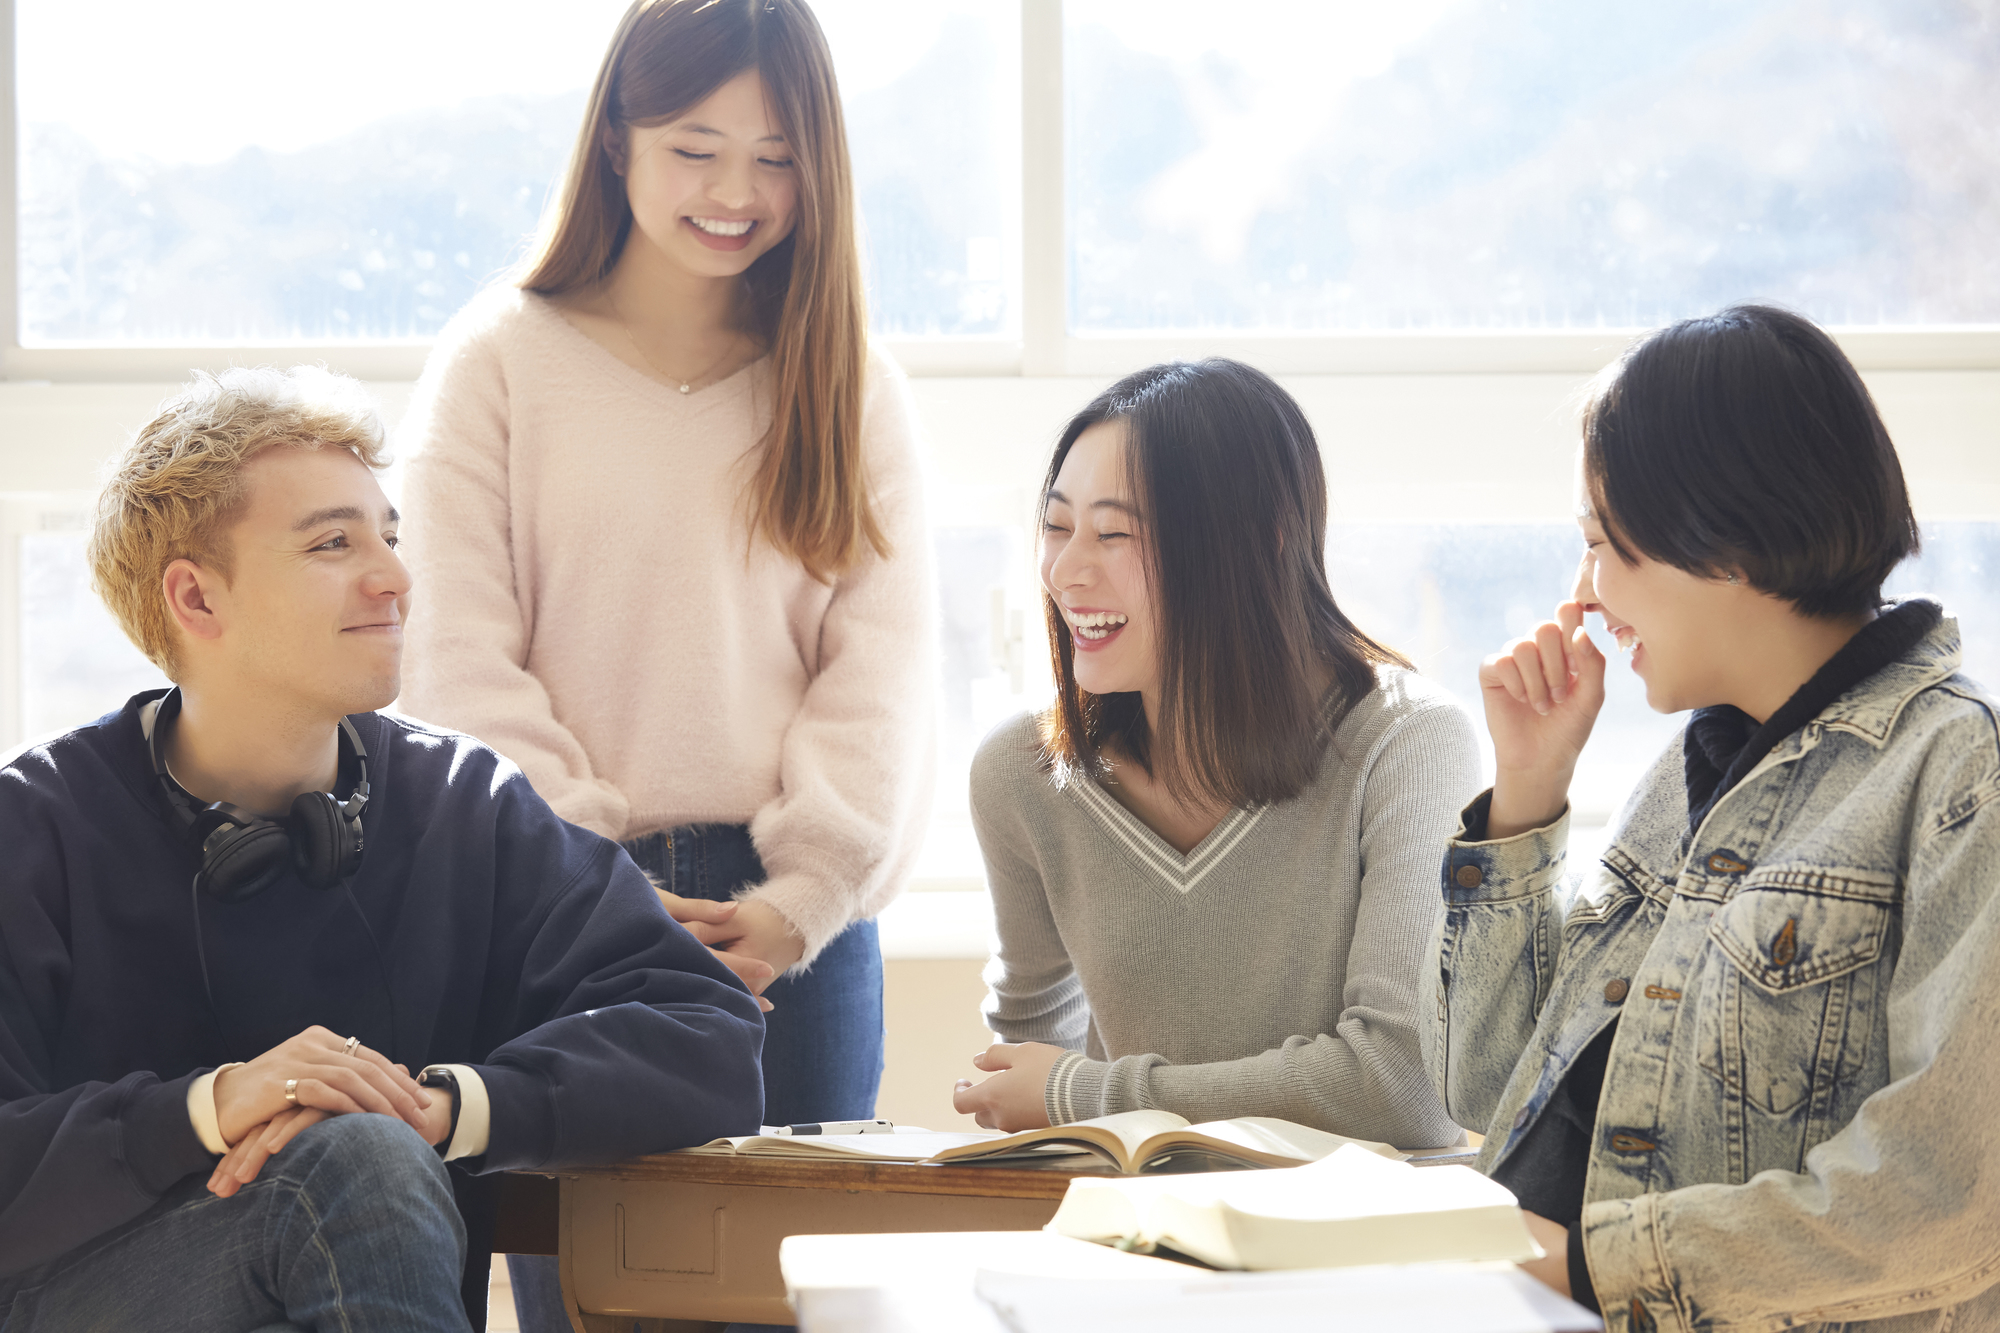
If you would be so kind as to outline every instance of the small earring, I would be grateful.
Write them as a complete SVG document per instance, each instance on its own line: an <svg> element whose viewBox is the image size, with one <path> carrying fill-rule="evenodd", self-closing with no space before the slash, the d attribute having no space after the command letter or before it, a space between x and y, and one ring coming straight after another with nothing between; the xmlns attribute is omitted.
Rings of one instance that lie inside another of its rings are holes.
<svg viewBox="0 0 2000 1333"><path fill-rule="evenodd" d="M1731 572L1727 574L1726 582L1730 585L1739 585L1741 581L1737 573Z"/></svg>

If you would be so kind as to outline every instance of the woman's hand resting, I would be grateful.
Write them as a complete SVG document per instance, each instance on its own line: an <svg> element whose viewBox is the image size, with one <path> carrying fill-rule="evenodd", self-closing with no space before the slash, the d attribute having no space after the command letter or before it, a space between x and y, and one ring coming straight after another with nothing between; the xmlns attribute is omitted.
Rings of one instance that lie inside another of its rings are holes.
<svg viewBox="0 0 2000 1333"><path fill-rule="evenodd" d="M662 889L655 889L670 916L682 924L750 989L763 1011L770 1012L774 1006L761 993L780 973L799 961L804 952L804 943L778 911L757 900L722 902L682 897Z"/></svg>
<svg viewBox="0 0 2000 1333"><path fill-rule="evenodd" d="M958 1080L953 1099L954 1109L963 1114L972 1114L980 1127L1015 1132L1049 1126L1043 1092L1052 1066L1064 1053L1063 1048L1041 1043L1002 1044L993 1045L972 1060L975 1067L993 1075L975 1086L970 1080Z"/></svg>
<svg viewBox="0 0 2000 1333"><path fill-rule="evenodd" d="M1556 617L1482 661L1478 675L1487 723L1495 749L1496 777L1488 821L1488 837L1496 840L1553 823L1565 806L1571 775L1604 701L1605 658L1583 628L1583 612L1579 602L1566 601L1556 609Z"/></svg>

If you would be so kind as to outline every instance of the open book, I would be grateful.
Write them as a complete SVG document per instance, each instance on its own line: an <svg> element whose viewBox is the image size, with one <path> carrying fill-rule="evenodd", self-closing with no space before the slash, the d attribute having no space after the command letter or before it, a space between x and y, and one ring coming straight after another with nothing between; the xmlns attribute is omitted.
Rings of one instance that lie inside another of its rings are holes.
<svg viewBox="0 0 2000 1333"><path fill-rule="evenodd" d="M915 1163L933 1159L940 1152L988 1143L1003 1137L995 1131L934 1132L912 1126L896 1126L892 1133L781 1136L766 1135L719 1138L702 1145L680 1150L684 1154L697 1155L785 1157L804 1160Z"/></svg>
<svg viewBox="0 0 2000 1333"><path fill-rule="evenodd" d="M931 1160L961 1162L1061 1148L1095 1154L1127 1175L1170 1165L1180 1170L1238 1166L1291 1166L1317 1161L1348 1145L1396 1159L1403 1155L1389 1145L1357 1140L1274 1118L1248 1117L1194 1124L1173 1113L1157 1110L1139 1110L1009 1135L940 1152Z"/></svg>
<svg viewBox="0 0 2000 1333"><path fill-rule="evenodd" d="M1178 1170L1260 1166L1292 1166L1317 1161L1349 1145L1394 1159L1403 1155L1388 1145L1352 1139L1278 1119L1250 1117L1192 1125L1182 1117L1160 1110L1141 1110L1008 1135L993 1133L935 1133L899 1126L893 1134L784 1136L755 1136L720 1139L686 1151L694 1153L785 1156L810 1159L948 1163L1001 1162L1014 1164L1045 1157L1090 1154L1128 1174L1170 1166Z"/></svg>
<svg viewBox="0 0 2000 1333"><path fill-rule="evenodd" d="M1293 1169L1167 1176L1138 1180L1075 1178L1048 1229L1071 1237L1143 1250L1165 1247L1221 1268L1268 1270L1452 1261L1520 1261L1541 1257L1510 1191L1469 1167L1443 1166L1421 1170L1350 1145L1315 1163Z"/></svg>

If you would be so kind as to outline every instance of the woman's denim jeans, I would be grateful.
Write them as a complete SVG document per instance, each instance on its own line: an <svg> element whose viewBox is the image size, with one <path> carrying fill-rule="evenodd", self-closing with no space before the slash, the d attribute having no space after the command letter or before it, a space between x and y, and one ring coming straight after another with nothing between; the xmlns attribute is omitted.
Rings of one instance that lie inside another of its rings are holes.
<svg viewBox="0 0 2000 1333"><path fill-rule="evenodd" d="M766 1125L872 1117L883 1065L882 966L876 922L865 919L850 926L820 953L807 972L777 978L764 992L775 1008L767 1016L763 1058ZM745 824L703 824L649 834L623 844L635 861L669 891L687 897L728 902L743 886L762 883L766 876ZM523 1333L565 1333L569 1326L562 1309L556 1260L548 1257L510 1256L508 1264Z"/></svg>
<svg viewBox="0 0 2000 1333"><path fill-rule="evenodd" d="M301 1330L467 1330L460 1289L466 1239L445 1169L433 1149L401 1121L377 1114L351 1114L312 1125L265 1165L257 1179L227 1200L208 1193L205 1173L187 1176L140 1216L54 1262L0 1279L0 1330L10 1333L89 1329Z"/></svg>

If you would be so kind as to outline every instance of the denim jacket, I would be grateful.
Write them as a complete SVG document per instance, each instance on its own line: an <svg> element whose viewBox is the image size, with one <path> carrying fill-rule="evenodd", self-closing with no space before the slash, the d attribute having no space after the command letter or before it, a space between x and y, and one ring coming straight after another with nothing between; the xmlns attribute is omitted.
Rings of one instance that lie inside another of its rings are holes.
<svg viewBox="0 0 2000 1333"><path fill-rule="evenodd" d="M1481 1166L1501 1163L1544 1111L1570 1063L1616 1017L1586 1179L1581 1244L1610 1330L1795 1329L1861 1324L1872 1330L2000 1330L2000 788L2000 707L1960 674L1957 624L1948 618L1895 662L1850 690L1775 749L1715 805L1691 840L1679 742L1660 758L1621 813L1603 859L1565 886L1567 817L1508 839L1449 845L1435 934L1436 1008L1422 1035L1428 1071L1456 1122L1486 1129Z"/></svg>

